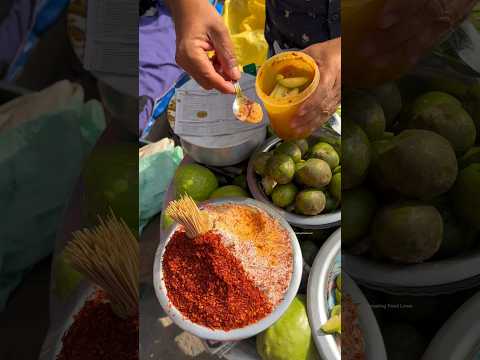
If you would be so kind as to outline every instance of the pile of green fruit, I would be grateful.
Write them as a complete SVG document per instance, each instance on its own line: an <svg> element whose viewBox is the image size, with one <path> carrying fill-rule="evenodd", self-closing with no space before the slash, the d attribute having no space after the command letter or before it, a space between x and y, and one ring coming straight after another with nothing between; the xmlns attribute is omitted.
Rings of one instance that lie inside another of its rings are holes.
<svg viewBox="0 0 480 360"><path fill-rule="evenodd" d="M280 142L273 150L266 152L259 152L253 156L253 166L256 173L261 177L260 182L262 189L275 205L288 211L303 215L312 216L334 211L339 208L341 200L341 173L339 139L324 138L308 139Z"/></svg>
<svg viewBox="0 0 480 360"><path fill-rule="evenodd" d="M396 83L389 83L372 90L352 90L344 92L343 103L343 155L342 244L346 250L356 255L364 255L384 261L408 264L453 257L471 250L479 245L480 215L480 146L478 133L480 128L480 83L475 84L461 93L454 93L458 87L447 86L436 83L436 88L432 88L432 83L422 89L422 93L412 95L411 87L406 94Z"/></svg>

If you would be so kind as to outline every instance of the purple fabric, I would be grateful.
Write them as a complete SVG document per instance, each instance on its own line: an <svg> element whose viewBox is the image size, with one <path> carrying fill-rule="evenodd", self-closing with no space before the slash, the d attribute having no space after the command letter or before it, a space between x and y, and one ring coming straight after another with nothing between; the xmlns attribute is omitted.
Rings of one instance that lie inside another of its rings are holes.
<svg viewBox="0 0 480 360"><path fill-rule="evenodd" d="M170 15L166 7L160 3L157 5L157 13L153 16L144 16L140 18L139 29L139 96L144 96L150 99L139 115L139 129L143 130L152 113L155 100L162 96L178 79L183 70L176 65L175 60L175 34L174 25Z"/></svg>
<svg viewBox="0 0 480 360"><path fill-rule="evenodd" d="M14 0L9 14L0 24L0 65L9 65L14 59L27 37L33 22L36 3L36 0Z"/></svg>

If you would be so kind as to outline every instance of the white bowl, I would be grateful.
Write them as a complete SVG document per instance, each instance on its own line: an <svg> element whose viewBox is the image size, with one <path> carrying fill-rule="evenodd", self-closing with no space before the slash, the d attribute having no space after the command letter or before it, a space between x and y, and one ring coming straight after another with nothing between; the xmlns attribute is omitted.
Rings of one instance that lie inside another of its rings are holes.
<svg viewBox="0 0 480 360"><path fill-rule="evenodd" d="M337 229L331 236L322 247L316 257L311 270L308 282L307 303L308 313L314 340L318 350L324 359L333 360L341 360L341 355L334 336L332 335L325 335L319 331L320 327L328 320L331 309L328 301L329 295L329 284L334 281L337 275L335 264L341 255L341 230ZM364 340L366 358L370 360L386 360L387 357L382 335L376 319L368 302L361 291L349 276L344 271L342 274L342 291L350 295L354 304L358 305L359 324Z"/></svg>
<svg viewBox="0 0 480 360"><path fill-rule="evenodd" d="M161 240L155 256L153 273L155 293L164 311L167 313L174 323L184 330L200 338L210 340L223 341L242 340L256 335L263 331L275 323L287 309L297 293L301 281L303 260L300 247L295 233L286 220L285 220L271 207L253 199L247 198L223 198L205 202L201 205L208 204L232 204L253 206L264 211L271 216L275 218L288 233L291 241L293 258L293 270L289 286L282 301L269 315L255 323L242 328L226 331L217 329L213 329L197 324L184 317L169 300L163 277L162 261L166 246L174 232L178 229L178 225L173 225Z"/></svg>
<svg viewBox="0 0 480 360"><path fill-rule="evenodd" d="M422 360L435 360L439 359L446 360L455 360L459 359L472 360L480 359L480 322L478 318L480 311L480 293L478 293L460 307L444 325L437 334L430 344L427 350L423 355Z"/></svg>

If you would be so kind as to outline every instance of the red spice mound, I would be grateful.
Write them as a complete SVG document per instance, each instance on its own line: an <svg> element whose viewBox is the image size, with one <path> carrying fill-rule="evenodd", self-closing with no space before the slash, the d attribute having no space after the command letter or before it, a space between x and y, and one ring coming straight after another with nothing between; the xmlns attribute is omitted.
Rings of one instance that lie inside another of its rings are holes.
<svg viewBox="0 0 480 360"><path fill-rule="evenodd" d="M164 279L170 301L184 316L193 322L210 328L228 330L244 327L255 322L272 312L272 306L263 292L256 287L251 279L249 279L240 262L222 243L221 235L214 232L209 232L192 240L187 237L184 231L177 231L166 246L163 262Z"/></svg>
<svg viewBox="0 0 480 360"><path fill-rule="evenodd" d="M62 338L63 346L61 353L57 356L57 360L139 360L138 347L139 325L138 314L126 319L120 319L112 310L103 292L98 291L93 299L87 301L79 313L74 317L74 321L72 325Z"/></svg>

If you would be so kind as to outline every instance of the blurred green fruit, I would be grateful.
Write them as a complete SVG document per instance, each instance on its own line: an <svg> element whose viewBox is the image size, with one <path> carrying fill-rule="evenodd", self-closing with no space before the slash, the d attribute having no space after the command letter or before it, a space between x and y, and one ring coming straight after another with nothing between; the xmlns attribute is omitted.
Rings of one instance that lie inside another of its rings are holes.
<svg viewBox="0 0 480 360"><path fill-rule="evenodd" d="M472 164L461 170L451 194L455 211L457 215L475 229L480 229L480 164Z"/></svg>
<svg viewBox="0 0 480 360"><path fill-rule="evenodd" d="M443 221L441 215L435 207L429 205L417 203L398 203L383 208L375 216L372 227L372 238L376 248L383 257L398 263L419 263L429 259L437 252L440 247L443 236Z"/></svg>
<svg viewBox="0 0 480 360"><path fill-rule="evenodd" d="M266 174L266 165L268 160L272 157L273 153L269 152L262 152L254 154L253 161L253 166L255 171L258 175L263 176Z"/></svg>
<svg viewBox="0 0 480 360"><path fill-rule="evenodd" d="M215 175L210 170L203 166L196 164L186 164L178 167L174 177L174 182L177 198L178 198L185 194L190 196L196 201L200 202L208 199L213 192L218 188L218 181Z"/></svg>
<svg viewBox="0 0 480 360"><path fill-rule="evenodd" d="M342 158L343 186L344 189L351 189L361 184L364 180L367 174L371 159L371 154L370 143L367 136L360 127L350 122L344 122L342 130L343 141L342 148L343 157Z"/></svg>
<svg viewBox="0 0 480 360"><path fill-rule="evenodd" d="M295 200L296 195L298 191L297 187L294 184L290 183L276 186L273 190L272 195L272 200L275 205L279 207L284 208L292 204Z"/></svg>
<svg viewBox="0 0 480 360"><path fill-rule="evenodd" d="M312 158L313 159L308 159L305 163L298 167L295 175L295 179L298 183L306 186L315 188L319 189L324 187L328 185L332 178L332 172L330 167L327 162L320 159Z"/></svg>
<svg viewBox="0 0 480 360"><path fill-rule="evenodd" d="M342 203L342 245L350 246L363 239L368 234L377 206L377 202L373 193L366 188L361 187L353 189L344 192Z"/></svg>
<svg viewBox="0 0 480 360"><path fill-rule="evenodd" d="M304 296L297 295L294 299L285 312L277 322L258 336L256 340L257 348L258 353L263 360L315 360L319 359L312 337L312 333L307 316L306 303Z"/></svg>
<svg viewBox="0 0 480 360"><path fill-rule="evenodd" d="M296 197L295 202L295 208L298 213L305 215L317 215L321 213L325 208L326 203L326 199L325 195L322 191L313 189L307 189L299 192Z"/></svg>
<svg viewBox="0 0 480 360"><path fill-rule="evenodd" d="M323 142L319 142L312 147L310 154L310 158L317 158L323 160L328 163L331 169L335 168L340 164L339 156L335 150L330 144Z"/></svg>
<svg viewBox="0 0 480 360"><path fill-rule="evenodd" d="M287 155L279 153L275 153L267 162L266 167L266 175L270 177L275 180L279 184L286 184L292 181L295 172L295 163L291 157Z"/></svg>
<svg viewBox="0 0 480 360"><path fill-rule="evenodd" d="M282 143L275 149L275 152L281 153L289 156L294 160L292 161L297 162L301 160L302 156L302 152L300 148L295 142L291 141L286 141Z"/></svg>
<svg viewBox="0 0 480 360"><path fill-rule="evenodd" d="M220 187L217 189L210 195L210 199L214 199L228 197L249 197L248 193L242 188L238 186L234 185L225 185L227 186Z"/></svg>

